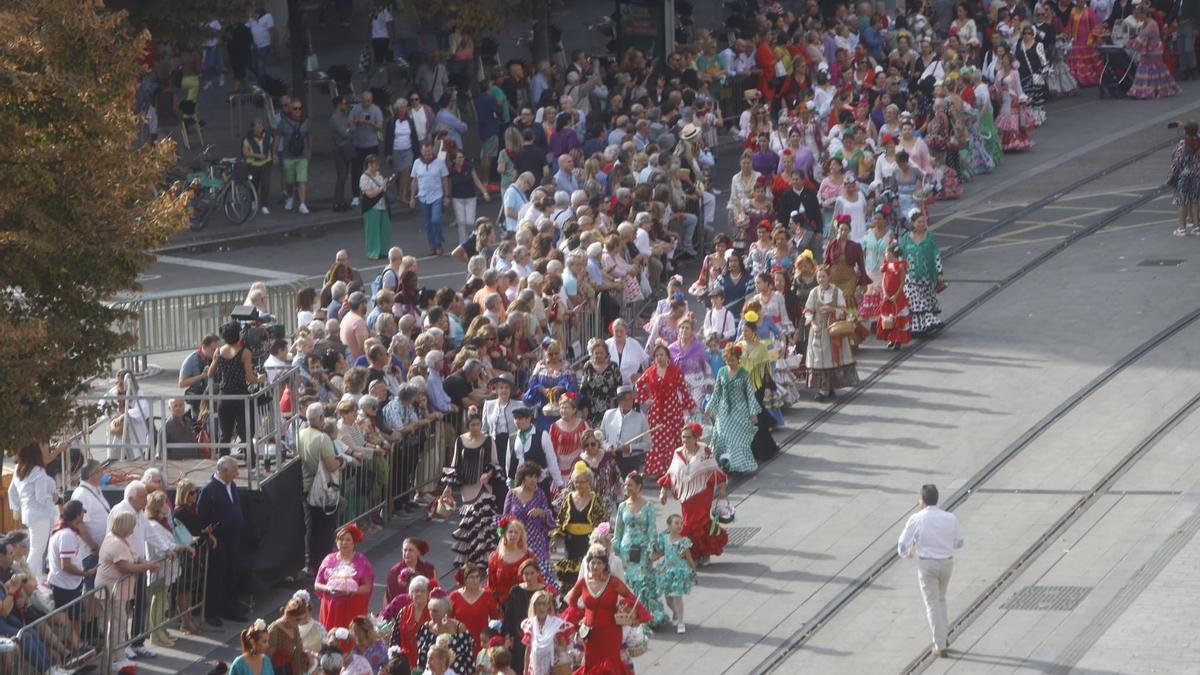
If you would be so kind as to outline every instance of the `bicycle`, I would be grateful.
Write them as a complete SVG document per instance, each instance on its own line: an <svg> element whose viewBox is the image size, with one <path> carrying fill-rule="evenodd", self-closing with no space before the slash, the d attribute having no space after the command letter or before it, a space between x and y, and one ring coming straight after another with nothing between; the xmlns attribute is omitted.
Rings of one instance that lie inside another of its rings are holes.
<svg viewBox="0 0 1200 675"><path fill-rule="evenodd" d="M168 175L178 190L190 190L192 194L190 201L192 212L189 218L189 227L194 231L205 229L215 207L220 206L228 222L239 226L255 216L258 210L259 198L257 191L250 178L247 165L236 158L225 158L213 159L208 156L212 146L208 146L202 156L209 166L203 171L193 171L181 176L176 171Z"/></svg>

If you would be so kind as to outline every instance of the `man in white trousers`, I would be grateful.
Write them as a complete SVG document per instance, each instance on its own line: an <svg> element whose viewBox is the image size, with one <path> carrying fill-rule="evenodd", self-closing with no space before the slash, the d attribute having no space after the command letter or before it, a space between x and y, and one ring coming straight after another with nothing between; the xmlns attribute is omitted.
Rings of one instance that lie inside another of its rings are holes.
<svg viewBox="0 0 1200 675"><path fill-rule="evenodd" d="M946 600L946 593L952 572L954 551L963 548L964 542L956 515L938 508L939 495L937 487L932 484L922 485L919 502L920 510L909 518L899 538L897 550L901 557L911 559L916 556L919 586L922 594L933 639L932 653L935 657L948 656L948 622Z"/></svg>

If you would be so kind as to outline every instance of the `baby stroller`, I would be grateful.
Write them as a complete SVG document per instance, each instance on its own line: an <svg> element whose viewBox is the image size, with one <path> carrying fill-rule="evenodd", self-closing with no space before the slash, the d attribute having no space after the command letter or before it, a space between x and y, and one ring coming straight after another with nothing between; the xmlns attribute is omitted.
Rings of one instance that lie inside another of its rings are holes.
<svg viewBox="0 0 1200 675"><path fill-rule="evenodd" d="M1099 84L1099 94L1102 99L1107 97L1116 98L1124 97L1134 82L1136 70L1136 64L1130 54L1123 46L1115 45L1099 45L1097 49L1104 62Z"/></svg>

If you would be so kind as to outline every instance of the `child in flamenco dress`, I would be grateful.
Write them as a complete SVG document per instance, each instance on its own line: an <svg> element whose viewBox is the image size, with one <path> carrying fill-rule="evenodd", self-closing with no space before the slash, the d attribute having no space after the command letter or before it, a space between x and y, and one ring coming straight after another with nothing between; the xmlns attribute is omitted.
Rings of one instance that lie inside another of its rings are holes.
<svg viewBox="0 0 1200 675"><path fill-rule="evenodd" d="M907 297L904 292L904 284L908 269L908 264L903 258L903 254L898 244L892 244L887 249L885 261L882 266L882 282L883 300L880 307L880 319L876 323L876 337L881 341L887 341L887 348L897 350L911 341L911 314L909 310Z"/></svg>
<svg viewBox="0 0 1200 675"><path fill-rule="evenodd" d="M660 589L665 597L666 604L672 613L677 633L682 634L686 632L684 617L683 597L691 592L695 582L696 572L696 564L691 553L692 541L682 534L683 520L680 515L674 514L667 518L667 531L659 534L659 550L662 556L656 563Z"/></svg>
<svg viewBox="0 0 1200 675"><path fill-rule="evenodd" d="M1071 37L1060 33L1055 42L1056 47L1052 56L1050 69L1046 76L1046 83L1051 95L1055 97L1072 96L1076 94L1078 86L1065 60L1071 49Z"/></svg>

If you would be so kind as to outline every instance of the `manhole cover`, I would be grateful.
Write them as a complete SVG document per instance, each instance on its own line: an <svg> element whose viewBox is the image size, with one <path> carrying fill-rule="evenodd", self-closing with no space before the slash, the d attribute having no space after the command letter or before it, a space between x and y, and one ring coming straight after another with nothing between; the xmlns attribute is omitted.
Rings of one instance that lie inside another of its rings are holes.
<svg viewBox="0 0 1200 675"><path fill-rule="evenodd" d="M1000 607L1004 609L1047 611L1070 611L1075 609L1090 591L1092 587L1068 586L1036 586L1025 586Z"/></svg>
<svg viewBox="0 0 1200 675"><path fill-rule="evenodd" d="M746 543L762 529L758 527L728 527L726 530L728 537L727 547L738 547Z"/></svg>
<svg viewBox="0 0 1200 675"><path fill-rule="evenodd" d="M1185 263L1186 259L1147 259L1138 263L1137 266L1150 267L1172 267L1179 266Z"/></svg>

